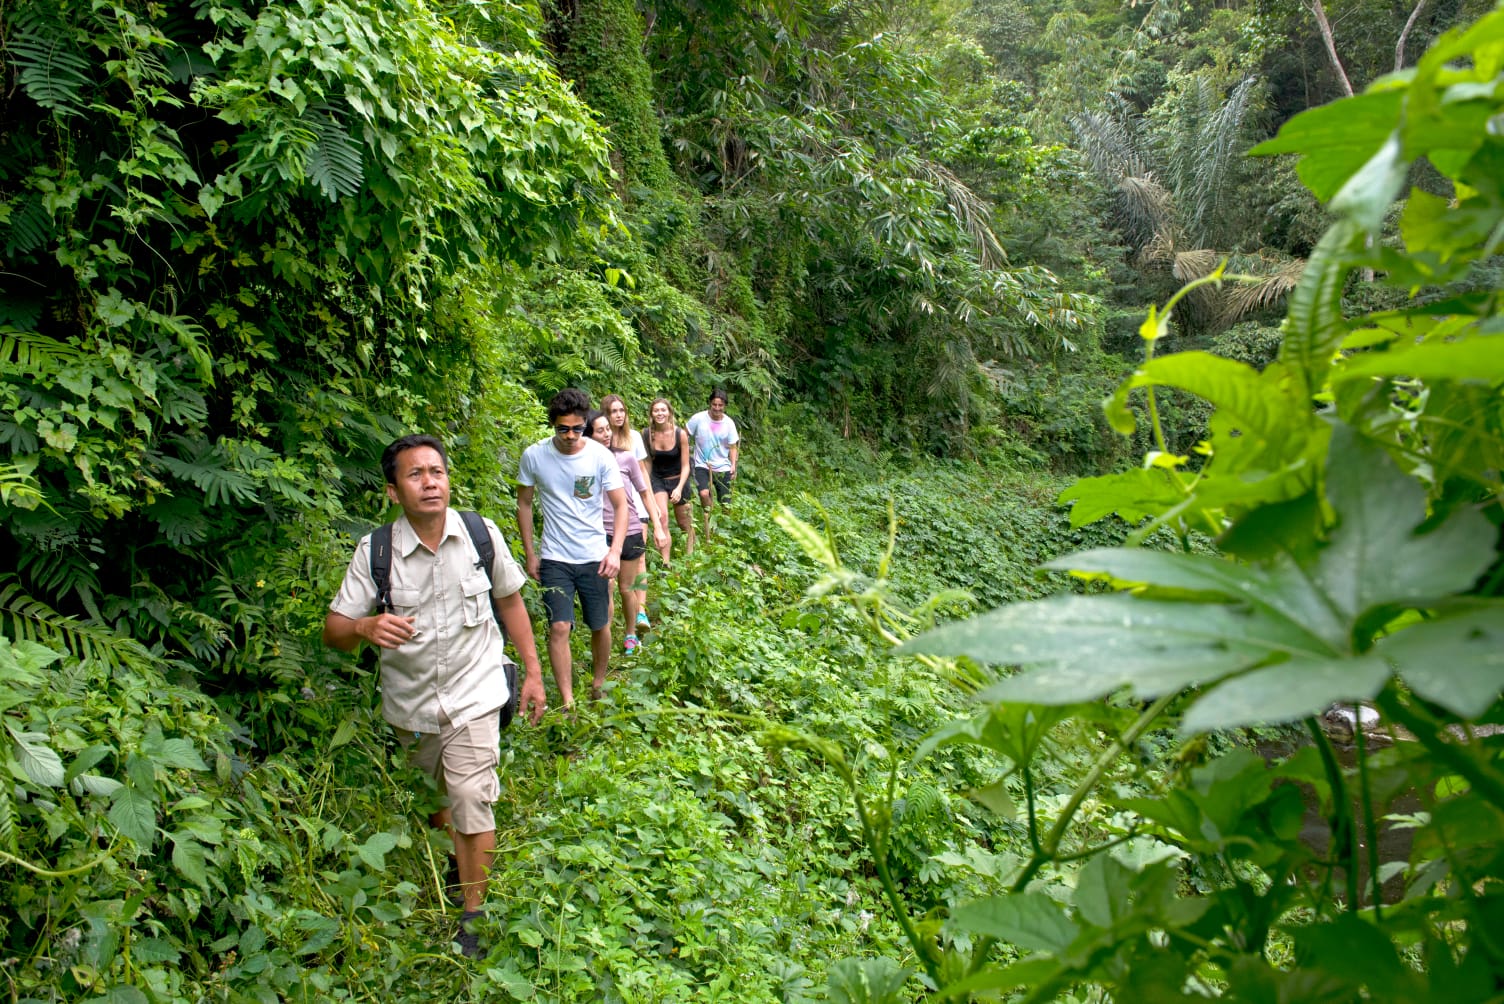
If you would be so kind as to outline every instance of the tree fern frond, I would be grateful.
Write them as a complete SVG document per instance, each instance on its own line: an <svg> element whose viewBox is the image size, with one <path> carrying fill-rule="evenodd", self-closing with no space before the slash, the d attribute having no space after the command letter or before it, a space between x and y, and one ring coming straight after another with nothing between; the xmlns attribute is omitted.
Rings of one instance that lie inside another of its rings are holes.
<svg viewBox="0 0 1504 1004"><path fill-rule="evenodd" d="M592 363L611 376L618 376L624 374L627 368L627 361L621 346L611 337L592 338L585 343L585 351Z"/></svg>
<svg viewBox="0 0 1504 1004"><path fill-rule="evenodd" d="M304 168L306 176L331 202L357 194L364 184L361 147L352 139L344 123L330 105L320 105L309 110L304 119L312 128L316 141L309 150Z"/></svg>
<svg viewBox="0 0 1504 1004"><path fill-rule="evenodd" d="M18 81L27 95L41 107L64 116L81 114L85 109L82 99L83 91L90 81L91 62L79 48L73 34L51 14L51 4L35 4L17 16L16 29L6 45L9 59L18 69Z"/></svg>
<svg viewBox="0 0 1504 1004"><path fill-rule="evenodd" d="M135 640L105 627L60 614L44 603L29 596L12 575L0 576L0 631L16 639L31 641L69 652L76 659L97 661L114 669L156 662L155 658Z"/></svg>
<svg viewBox="0 0 1504 1004"><path fill-rule="evenodd" d="M48 242L53 229L51 216L46 209L40 196L34 193L21 200L20 206L11 212L7 226L4 231L4 250L7 257L24 254L41 247Z"/></svg>
<svg viewBox="0 0 1504 1004"><path fill-rule="evenodd" d="M76 546L51 549L33 547L23 549L18 564L19 570L25 574L34 587L48 595L62 599L76 597L87 606L91 606L100 589L100 585L93 562L89 560L86 551Z"/></svg>
<svg viewBox="0 0 1504 1004"><path fill-rule="evenodd" d="M22 330L9 326L0 326L0 363L12 362L30 375L37 376L43 371L54 371L75 363L82 358L82 353L74 346L35 332Z"/></svg>
<svg viewBox="0 0 1504 1004"><path fill-rule="evenodd" d="M186 460L160 454L156 460L165 470L178 478L189 482L204 493L204 505L211 506L222 504L251 503L259 499L258 485L253 477L233 468L223 450L204 441L179 437L176 442L190 453Z"/></svg>

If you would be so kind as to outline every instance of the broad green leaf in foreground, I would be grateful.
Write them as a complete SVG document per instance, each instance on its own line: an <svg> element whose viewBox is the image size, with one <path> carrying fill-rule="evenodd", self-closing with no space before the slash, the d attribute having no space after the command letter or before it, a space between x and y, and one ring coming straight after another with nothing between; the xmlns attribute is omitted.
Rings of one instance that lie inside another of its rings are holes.
<svg viewBox="0 0 1504 1004"><path fill-rule="evenodd" d="M1504 603L1495 602L1464 612L1416 624L1378 641L1374 651L1388 661L1416 694L1466 719L1481 716L1504 688Z"/></svg>
<svg viewBox="0 0 1504 1004"><path fill-rule="evenodd" d="M951 912L950 925L971 934L992 937L1004 943L1044 952L1059 953L1072 943L1079 930L1061 905L1043 893L1020 892L968 902L957 907Z"/></svg>
<svg viewBox="0 0 1504 1004"><path fill-rule="evenodd" d="M1184 726L1190 731L1299 719L1335 702L1373 697L1389 679L1392 663L1428 694L1446 691L1438 670L1417 665L1423 645L1403 640L1416 627L1398 633L1373 653L1372 635L1403 608L1429 609L1470 588L1491 562L1494 529L1482 515L1462 508L1429 528L1424 490L1399 471L1386 453L1337 423L1331 438L1326 487L1337 520L1324 545L1298 558L1283 554L1262 565L1126 548L1095 550L1057 560L1048 566L1104 574L1139 594L1064 596L1010 606L921 635L902 651L968 657L982 662L1020 666L1024 671L987 689L983 699L1057 705L1093 700L1125 688L1136 698L1150 698L1199 685L1208 689L1188 711ZM1445 638L1460 662L1445 673L1468 677L1444 706L1473 709L1486 705L1498 688L1500 666L1487 647L1498 634L1476 617L1447 627L1429 626L1420 640Z"/></svg>

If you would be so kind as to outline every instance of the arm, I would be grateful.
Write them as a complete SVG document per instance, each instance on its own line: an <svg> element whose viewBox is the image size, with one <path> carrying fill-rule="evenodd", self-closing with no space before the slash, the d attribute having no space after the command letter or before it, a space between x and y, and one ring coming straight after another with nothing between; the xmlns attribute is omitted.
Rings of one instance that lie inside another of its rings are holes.
<svg viewBox="0 0 1504 1004"><path fill-rule="evenodd" d="M524 567L529 577L538 580L539 560L533 545L534 529L533 500L536 487L527 485L519 485L517 499L517 517L520 541L524 551Z"/></svg>
<svg viewBox="0 0 1504 1004"><path fill-rule="evenodd" d="M730 475L732 479L736 478L739 455L739 443L729 445L729 450L730 466Z"/></svg>
<svg viewBox="0 0 1504 1004"><path fill-rule="evenodd" d="M688 433L681 427L676 431L680 439L681 469L676 490L671 495L670 501L675 504L683 497L683 493L686 487L690 473L690 450Z"/></svg>
<svg viewBox="0 0 1504 1004"><path fill-rule="evenodd" d="M634 458L631 468L632 472L631 478L633 485L642 501L650 521L656 528L661 526L660 520L662 516L657 508L656 495L652 492L638 460Z"/></svg>
<svg viewBox="0 0 1504 1004"><path fill-rule="evenodd" d="M546 708L546 696L541 676L541 666L538 655L531 621L519 591L503 597L493 599L499 618L521 659L524 672L520 695L520 708L533 724L538 724Z"/></svg>
<svg viewBox="0 0 1504 1004"><path fill-rule="evenodd" d="M613 526L624 529L615 533L607 555L600 563L598 574L604 578L612 578L618 574L620 567L620 557L625 538L624 528L628 526L628 505L624 488L616 487L607 491L607 499L613 508L614 518Z"/></svg>

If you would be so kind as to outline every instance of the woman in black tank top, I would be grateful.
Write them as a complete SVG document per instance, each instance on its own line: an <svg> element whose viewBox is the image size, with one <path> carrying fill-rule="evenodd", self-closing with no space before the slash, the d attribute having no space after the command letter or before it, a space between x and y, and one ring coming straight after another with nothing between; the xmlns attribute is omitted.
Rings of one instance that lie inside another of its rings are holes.
<svg viewBox="0 0 1504 1004"><path fill-rule="evenodd" d="M685 555L692 553L695 545L695 528L688 502L688 482L690 470L690 455L686 432L675 424L673 409L665 398L656 398L651 405L647 447L651 460L650 482L662 512L666 512L671 502L676 522L686 536ZM661 539L655 541L665 562L670 559L671 541L666 532Z"/></svg>

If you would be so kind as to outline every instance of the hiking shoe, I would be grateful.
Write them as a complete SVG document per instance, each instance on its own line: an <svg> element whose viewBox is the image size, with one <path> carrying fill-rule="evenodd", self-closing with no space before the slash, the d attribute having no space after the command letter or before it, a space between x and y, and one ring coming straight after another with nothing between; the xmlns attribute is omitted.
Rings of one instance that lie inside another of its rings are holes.
<svg viewBox="0 0 1504 1004"><path fill-rule="evenodd" d="M630 656L639 648L640 644L639 640L635 634L630 634L625 637L624 646L625 653Z"/></svg>
<svg viewBox="0 0 1504 1004"><path fill-rule="evenodd" d="M651 624L649 619L645 612L640 610L637 614L635 623L638 630L651 630Z"/></svg>
<svg viewBox="0 0 1504 1004"><path fill-rule="evenodd" d="M482 958L484 954L480 945L479 935L471 929L472 923L483 915L481 911L466 912L462 914L459 927L451 943L458 946L460 953L471 960Z"/></svg>

